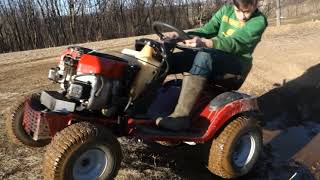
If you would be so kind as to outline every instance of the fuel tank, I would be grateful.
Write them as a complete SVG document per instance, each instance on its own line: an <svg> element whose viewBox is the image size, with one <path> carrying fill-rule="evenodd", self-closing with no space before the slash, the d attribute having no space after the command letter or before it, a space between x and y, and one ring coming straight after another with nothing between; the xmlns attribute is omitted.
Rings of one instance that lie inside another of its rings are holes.
<svg viewBox="0 0 320 180"><path fill-rule="evenodd" d="M131 86L130 93L130 97L132 97L134 101L145 89L147 84L151 82L158 72L161 63L154 58L153 56L154 52L153 48L149 45L147 43L141 51L137 51L128 49L124 49L122 52L123 54L131 56L139 65L140 70L139 71L135 77Z"/></svg>

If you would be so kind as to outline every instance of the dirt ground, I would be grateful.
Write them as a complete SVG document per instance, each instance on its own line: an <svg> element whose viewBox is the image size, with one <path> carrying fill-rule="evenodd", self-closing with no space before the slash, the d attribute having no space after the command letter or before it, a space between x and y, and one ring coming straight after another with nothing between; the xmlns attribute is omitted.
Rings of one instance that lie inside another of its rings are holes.
<svg viewBox="0 0 320 180"><path fill-rule="evenodd" d="M241 91L258 96L259 104L262 112L258 117L264 129L264 151L256 168L243 179L320 179L320 123L319 119L320 99L319 93L320 83L320 21L297 24L285 25L279 28L269 27L254 54L254 66ZM66 47L57 47L30 51L0 54L0 179L42 179L41 172L41 162L44 149L31 149L24 147L18 147L9 143L5 133L4 117L9 107L15 102L16 98L33 92L56 87L47 80L48 69L56 65L60 53ZM220 179L209 173L201 163L197 163L197 146L193 147L185 145L174 148L168 148L143 142L133 139L119 138L125 155L117 179ZM118 51L125 47L131 47L135 38L129 38L84 44L83 46L104 51L108 49Z"/></svg>

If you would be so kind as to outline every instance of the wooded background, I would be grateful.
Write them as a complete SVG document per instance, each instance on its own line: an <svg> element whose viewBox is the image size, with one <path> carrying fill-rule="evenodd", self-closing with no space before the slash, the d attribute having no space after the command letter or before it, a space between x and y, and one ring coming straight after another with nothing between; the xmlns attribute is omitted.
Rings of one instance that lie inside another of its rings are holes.
<svg viewBox="0 0 320 180"><path fill-rule="evenodd" d="M155 21L162 21L173 25L183 29L193 28L205 23L211 18L212 14L218 10L220 6L231 0L0 0L0 53L49 47L93 41L97 41L115 38L140 35L152 33L151 24ZM283 12L285 16L299 16L308 13L319 13L320 5L319 0L282 0ZM260 2L262 11L268 16L273 17L275 8L275 0L262 0Z"/></svg>

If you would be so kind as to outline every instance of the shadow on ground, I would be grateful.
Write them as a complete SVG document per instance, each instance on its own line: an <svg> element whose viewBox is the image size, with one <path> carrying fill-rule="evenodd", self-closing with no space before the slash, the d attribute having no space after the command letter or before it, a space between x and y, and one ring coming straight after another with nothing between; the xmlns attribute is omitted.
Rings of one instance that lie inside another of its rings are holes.
<svg viewBox="0 0 320 180"><path fill-rule="evenodd" d="M261 110L264 115L263 117L265 121L277 117L284 113L288 113L288 118L284 125L296 125L301 123L301 121L315 121L320 122L320 93L320 64L314 66L309 68L304 74L297 78L288 82L285 80L283 80L283 84L275 84L276 88L264 94L258 98L259 106Z"/></svg>
<svg viewBox="0 0 320 180"><path fill-rule="evenodd" d="M262 162L258 167L261 173L265 171L263 175L265 178L271 175L280 179L285 179L289 178L298 179L320 179L320 154L318 150L318 145L320 142L320 90L320 63L306 70L304 74L297 78L288 82L284 79L282 84L275 84L275 88L259 97L258 102L262 114L259 119L265 131L264 142L264 153L262 157ZM268 169L266 172L264 169Z"/></svg>

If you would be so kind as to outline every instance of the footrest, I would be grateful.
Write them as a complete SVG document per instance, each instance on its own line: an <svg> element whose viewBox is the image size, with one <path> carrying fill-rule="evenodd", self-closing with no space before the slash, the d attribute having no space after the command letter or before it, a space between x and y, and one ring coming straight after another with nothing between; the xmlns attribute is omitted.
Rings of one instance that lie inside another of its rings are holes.
<svg viewBox="0 0 320 180"><path fill-rule="evenodd" d="M149 127L138 125L137 124L136 128L139 133L139 134L143 134L145 136L163 137L169 138L172 137L191 138L198 138L202 137L203 134L199 132L197 132L190 130L179 131L177 132L164 129L162 129L158 127Z"/></svg>

